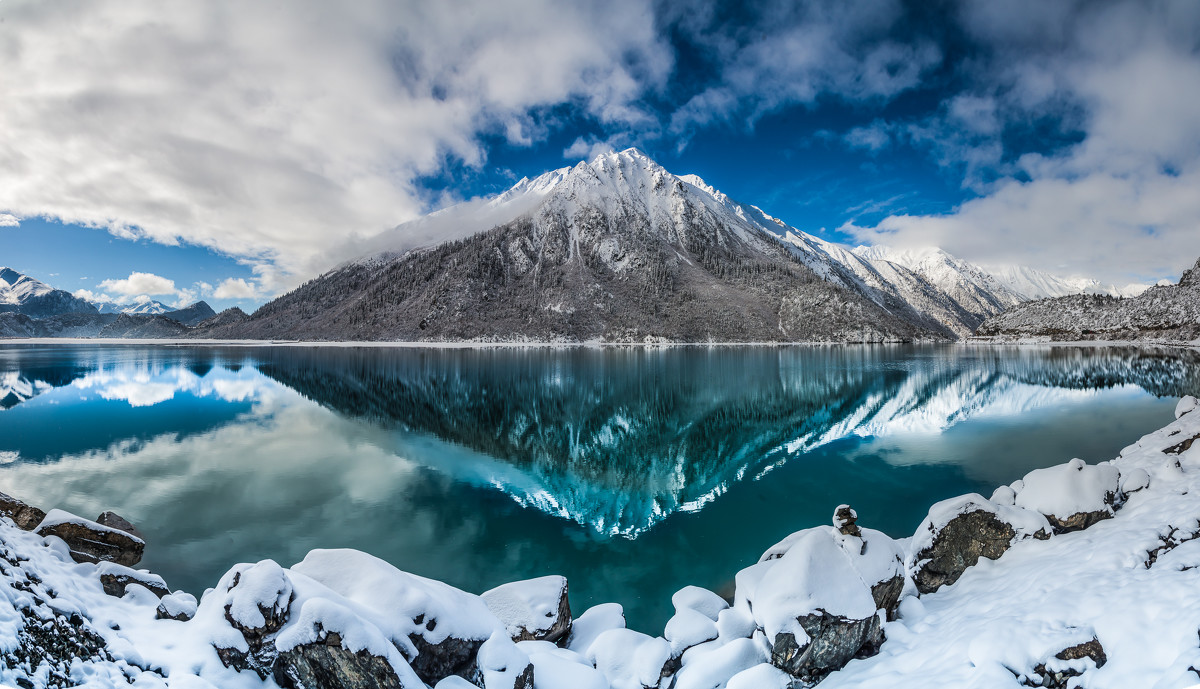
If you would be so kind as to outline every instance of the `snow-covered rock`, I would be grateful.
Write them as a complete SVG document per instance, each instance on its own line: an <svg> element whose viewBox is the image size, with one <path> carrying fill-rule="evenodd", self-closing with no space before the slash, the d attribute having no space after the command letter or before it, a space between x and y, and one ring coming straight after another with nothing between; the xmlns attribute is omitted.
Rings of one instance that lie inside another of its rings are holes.
<svg viewBox="0 0 1200 689"><path fill-rule="evenodd" d="M729 606L728 602L715 593L704 588L693 586L686 586L672 595L672 603L677 611L688 609L698 612L714 622L718 620L719 614Z"/></svg>
<svg viewBox="0 0 1200 689"><path fill-rule="evenodd" d="M109 595L122 598L126 592L126 587L131 584L141 585L160 598L170 594L170 589L161 577L146 570L137 570L110 562L99 562L97 572L105 592Z"/></svg>
<svg viewBox="0 0 1200 689"><path fill-rule="evenodd" d="M198 606L198 601L192 594L181 591L177 591L162 597L156 609L156 619L187 621L195 616Z"/></svg>
<svg viewBox="0 0 1200 689"><path fill-rule="evenodd" d="M1058 533L1081 530L1101 520L1112 517L1119 486L1119 473L1116 467L1109 464L1089 465L1077 457L1066 464L1031 471L1019 482L1020 490L1014 489L1016 506L1043 514Z"/></svg>
<svg viewBox="0 0 1200 689"><path fill-rule="evenodd" d="M145 541L124 531L97 523L54 508L48 513L35 530L42 537L56 537L62 539L70 549L71 557L79 562L92 562L108 561L130 567L140 562L144 551Z"/></svg>
<svg viewBox="0 0 1200 689"><path fill-rule="evenodd" d="M622 606L617 603L605 603L596 605L590 608L573 621L572 630L567 640L566 647L571 650L582 655L586 655L594 642L602 634L610 630L627 628Z"/></svg>
<svg viewBox="0 0 1200 689"><path fill-rule="evenodd" d="M1046 518L1037 512L990 501L977 494L967 494L936 503L916 531L911 542L906 568L918 591L928 593L956 582L967 568L973 566L982 558L996 560L1017 540L1029 537L1047 538L1052 529Z"/></svg>
<svg viewBox="0 0 1200 689"><path fill-rule="evenodd" d="M666 674L671 655L670 645L665 639L654 637L629 629L611 629L600 634L587 650L586 657L591 664L605 675L613 689L645 689L651 687L658 687L661 680Z"/></svg>
<svg viewBox="0 0 1200 689"><path fill-rule="evenodd" d="M498 630L479 648L477 660L479 671L483 679L483 689L535 689L534 680L535 669L528 655L515 644L504 631Z"/></svg>
<svg viewBox="0 0 1200 689"><path fill-rule="evenodd" d="M480 646L505 626L489 610L481 598L440 582L403 572L386 562L363 552L349 549L312 550L292 571L320 584L356 605L356 609L402 651L416 673L430 685L452 674L471 676Z"/></svg>
<svg viewBox="0 0 1200 689"><path fill-rule="evenodd" d="M514 641L532 640L557 641L569 635L572 620L568 598L568 584L566 578L561 576L547 576L539 578L505 584L483 593L481 597L488 608L505 626Z"/></svg>
<svg viewBox="0 0 1200 689"><path fill-rule="evenodd" d="M1190 412L1200 407L1200 401L1195 396L1187 395L1180 399L1174 411L1175 417L1177 419Z"/></svg>

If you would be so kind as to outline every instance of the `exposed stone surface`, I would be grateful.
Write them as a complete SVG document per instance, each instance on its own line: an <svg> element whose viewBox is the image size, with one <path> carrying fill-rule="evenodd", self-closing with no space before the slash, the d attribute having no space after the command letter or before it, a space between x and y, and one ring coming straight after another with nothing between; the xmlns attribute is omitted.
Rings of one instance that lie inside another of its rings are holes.
<svg viewBox="0 0 1200 689"><path fill-rule="evenodd" d="M163 597L156 609L156 619L168 619L178 621L188 621L194 617L198 607L196 598L188 593L182 591L173 593Z"/></svg>
<svg viewBox="0 0 1200 689"><path fill-rule="evenodd" d="M102 525L128 533L140 539L145 540L144 536L134 525L124 518L117 514L111 511L105 511L97 517L96 522Z"/></svg>
<svg viewBox="0 0 1200 689"><path fill-rule="evenodd" d="M903 591L905 579L902 572L888 580L877 583L871 587L871 592L878 609L885 610L889 621L894 620L901 595Z"/></svg>
<svg viewBox="0 0 1200 689"><path fill-rule="evenodd" d="M272 674L276 651L271 639L287 622L293 597L290 580L276 562L267 560L233 570L231 578L222 580L218 590L224 585L227 596L224 611L225 620L242 635L248 646L248 652L237 648L217 648L217 654L223 664L241 671L251 669L264 679ZM245 615L248 607L257 608L261 622L253 615ZM263 586L264 580L277 580L275 587ZM254 585L239 588L239 584L253 579Z"/></svg>
<svg viewBox="0 0 1200 689"><path fill-rule="evenodd" d="M45 512L35 507L29 505L18 499L0 492L0 516L10 517L19 528L29 531L37 527L45 517Z"/></svg>
<svg viewBox="0 0 1200 689"><path fill-rule="evenodd" d="M811 639L802 646L791 632L784 632L777 635L772 650L772 664L790 674L805 681L819 681L829 673L839 669L856 656L865 657L876 654L883 639L878 615L859 620L852 620L821 612L797 618L798 622Z"/></svg>
<svg viewBox="0 0 1200 689"><path fill-rule="evenodd" d="M1055 658L1061 661L1070 661L1090 658L1095 664L1096 669L1102 667L1107 663L1106 653L1098 640L1094 636L1091 640L1065 649L1056 654ZM1041 677L1040 684L1027 684L1027 686L1039 686L1054 689L1067 689L1071 678L1082 676L1083 672L1073 668L1060 668L1052 669L1048 668L1045 662L1034 667L1034 673Z"/></svg>
<svg viewBox="0 0 1200 689"><path fill-rule="evenodd" d="M431 643L419 634L413 634L409 638L417 649L418 655L409 661L412 668L422 680L432 685L451 675L457 675L466 678L474 677L477 673L476 658L479 649L486 640L471 640L449 637L436 644Z"/></svg>
<svg viewBox="0 0 1200 689"><path fill-rule="evenodd" d="M78 562L96 563L103 561L113 562L128 567L135 565L141 560L145 545L143 540L125 532L107 527L95 522L52 510L37 528L35 532L42 536L55 536L65 541L70 549L71 557Z"/></svg>
<svg viewBox="0 0 1200 689"><path fill-rule="evenodd" d="M99 570L100 580L105 592L109 595L116 597L123 597L126 593L126 586L130 584L138 584L145 587L161 599L163 597L171 593L165 582L160 576L147 572L140 571L112 563L102 563Z"/></svg>
<svg viewBox="0 0 1200 689"><path fill-rule="evenodd" d="M919 564L913 573L913 579L919 592L923 594L932 592L943 586L953 584L967 568L976 564L981 557L994 560L1000 557L1011 545L1016 535L1014 528L989 511L978 509L960 515L948 522L934 537L932 547L923 550L914 557Z"/></svg>
<svg viewBox="0 0 1200 689"><path fill-rule="evenodd" d="M386 659L373 655L366 651L351 652L342 646L340 636L331 632L322 642L301 645L279 654L273 665L273 675L276 682L286 689L422 689L418 687L406 687Z"/></svg>

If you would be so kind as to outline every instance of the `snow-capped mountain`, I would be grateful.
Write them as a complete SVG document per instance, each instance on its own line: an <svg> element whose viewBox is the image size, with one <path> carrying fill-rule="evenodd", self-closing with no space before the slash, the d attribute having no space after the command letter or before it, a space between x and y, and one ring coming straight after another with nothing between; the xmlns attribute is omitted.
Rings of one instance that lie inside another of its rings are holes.
<svg viewBox="0 0 1200 689"><path fill-rule="evenodd" d="M124 304L107 301L96 301L92 302L97 308L100 313L121 313L151 315L159 315L168 313L176 309L156 300L148 299L148 300Z"/></svg>
<svg viewBox="0 0 1200 689"><path fill-rule="evenodd" d="M96 313L97 309L86 301L75 297L66 291L56 289L38 280L6 267L0 267L0 312L13 312L36 318L69 313Z"/></svg>
<svg viewBox="0 0 1200 689"><path fill-rule="evenodd" d="M425 236L443 228L465 238L398 255L383 248L361 260L345 264L262 307L249 319L213 336L423 340L708 341L900 341L916 339L951 339L970 330L960 323L959 309L919 276L904 273L904 287L847 252L786 226L757 209L733 201L695 177L679 178L632 148L527 179L490 201L462 204L396 229L399 236ZM888 273L904 272L889 265Z"/></svg>
<svg viewBox="0 0 1200 689"><path fill-rule="evenodd" d="M1004 266L991 269L990 274L1012 292L1023 297L1022 301L1046 298L1053 298L1077 294L1094 294L1118 297L1134 297L1148 289L1152 285L1133 283L1121 287L1111 284L1104 284L1094 279L1077 277L1073 278L1066 278L1053 275L1031 268L1018 266Z"/></svg>

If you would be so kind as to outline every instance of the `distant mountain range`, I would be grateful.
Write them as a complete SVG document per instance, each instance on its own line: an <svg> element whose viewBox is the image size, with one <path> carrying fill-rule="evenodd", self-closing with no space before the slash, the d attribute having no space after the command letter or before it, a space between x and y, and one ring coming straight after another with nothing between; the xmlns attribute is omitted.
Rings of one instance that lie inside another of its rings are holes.
<svg viewBox="0 0 1200 689"><path fill-rule="evenodd" d="M985 321L977 330L977 335L1007 340L1030 337L1064 341L1095 340L1129 341L1142 340L1200 341L1200 260L1194 267L1184 272L1178 284L1154 286L1130 298L1091 294L1079 294L1023 303Z"/></svg>
<svg viewBox="0 0 1200 689"><path fill-rule="evenodd" d="M0 337L186 337L190 328L216 315L213 309L202 300L182 309L173 309L157 301L152 300L126 305L118 305L111 302L92 303L6 267L0 267Z"/></svg>
<svg viewBox="0 0 1200 689"><path fill-rule="evenodd" d="M752 206L737 202L694 175L675 176L634 148L523 180L491 200L463 203L395 228L364 258L341 265L264 305L249 316L236 309L217 315L203 302L173 313L158 301L123 309L125 316L163 316L189 327L177 333L171 325L81 321L77 316L43 324L0 321L0 337L35 331L50 335L120 329L204 338L324 340L639 342L880 342L952 340L969 336L988 319L1031 300L1080 293L1133 297L1148 286L1115 287L1084 279L1066 279L1020 266L987 270L937 249L899 251L881 246L850 248L800 231ZM8 309L37 320L64 314L97 313L95 305L63 302L60 296L45 300L36 316L26 307ZM405 252L389 251L388 238L451 235L464 238ZM0 295L0 305L20 302Z"/></svg>

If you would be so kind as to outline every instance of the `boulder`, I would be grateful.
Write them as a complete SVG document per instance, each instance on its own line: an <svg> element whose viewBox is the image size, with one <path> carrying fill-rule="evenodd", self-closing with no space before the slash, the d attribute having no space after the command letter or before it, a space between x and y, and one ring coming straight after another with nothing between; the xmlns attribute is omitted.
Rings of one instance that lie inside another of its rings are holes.
<svg viewBox="0 0 1200 689"><path fill-rule="evenodd" d="M689 658L688 663L674 676L673 689L709 689L723 686L738 674L769 661L768 651L749 638L733 640L729 643ZM778 669L774 671L779 674L783 674Z"/></svg>
<svg viewBox="0 0 1200 689"><path fill-rule="evenodd" d="M505 626L489 609L482 598L440 582L409 574L371 555L350 549L318 550L312 551L290 570L317 582L356 606L403 654L411 668L422 681L431 686L452 674L473 680L479 675L476 660L480 646L498 629L504 630Z"/></svg>
<svg viewBox="0 0 1200 689"><path fill-rule="evenodd" d="M283 569L272 560L264 560L254 564L238 564L223 576L214 593L222 598L223 615L226 622L240 634L246 648L242 648L241 644L216 648L218 656L224 665L242 671L251 669L264 679L272 674L276 653L271 637L280 631L289 618L290 605L294 598L292 582Z"/></svg>
<svg viewBox="0 0 1200 689"><path fill-rule="evenodd" d="M687 649L717 638L719 634L717 626L713 620L701 613L689 608L680 610L667 622L664 633L664 637L670 644L672 658L679 658Z"/></svg>
<svg viewBox="0 0 1200 689"><path fill-rule="evenodd" d="M0 493L0 516L9 517L20 528L27 531L33 530L44 520L46 513L4 493Z"/></svg>
<svg viewBox="0 0 1200 689"><path fill-rule="evenodd" d="M934 505L914 535L910 548L912 554L907 565L908 572L920 594L930 593L944 586L954 584L966 570L982 558L997 559L1017 540L1028 537L1047 538L1051 528L1046 518L1037 512L995 503L977 494L969 494L942 501Z"/></svg>
<svg viewBox="0 0 1200 689"><path fill-rule="evenodd" d="M566 648L585 656L596 639L603 633L613 629L625 629L626 623L622 606L617 603L604 603L591 607L574 620L571 632L566 643Z"/></svg>
<svg viewBox="0 0 1200 689"><path fill-rule="evenodd" d="M144 571L137 570L110 562L102 562L97 569L105 594L116 597L124 597L127 584L138 584L144 586L160 599L169 594L170 591L165 582L160 576Z"/></svg>
<svg viewBox="0 0 1200 689"><path fill-rule="evenodd" d="M817 527L793 534L765 553L760 563L738 574L738 609L751 610L758 626L764 631L771 648L771 662L780 669L806 682L816 682L857 656L874 654L882 641L881 620L871 586L882 581L890 582L901 569L895 546L886 535L863 529L860 536L844 535L838 527Z"/></svg>
<svg viewBox="0 0 1200 689"><path fill-rule="evenodd" d="M547 576L529 580L507 583L480 595L490 612L503 623L513 641L535 640L557 642L566 638L570 632L572 619L568 598L568 586L566 578L561 576Z"/></svg>
<svg viewBox="0 0 1200 689"><path fill-rule="evenodd" d="M1016 484L1020 489L1015 491L1015 506L1044 514L1056 533L1064 533L1081 530L1113 516L1119 485L1119 473L1116 467L1108 464L1088 465L1081 459L1073 459L1069 463L1032 471Z"/></svg>
<svg viewBox="0 0 1200 689"><path fill-rule="evenodd" d="M103 561L113 562L128 567L135 565L141 560L145 545L143 540L124 531L99 524L56 509L50 511L37 527L36 533L44 537L54 536L62 539L69 546L71 557L77 562L97 563Z"/></svg>
<svg viewBox="0 0 1200 689"><path fill-rule="evenodd" d="M729 607L728 602L716 593L697 586L686 586L672 595L672 603L677 611L688 609L698 612L712 620L717 621L721 612Z"/></svg>
<svg viewBox="0 0 1200 689"><path fill-rule="evenodd" d="M328 633L323 641L300 645L278 654L273 666L273 676L277 684L285 689L421 689L421 685L407 685L402 682L387 659L362 650L352 652L341 646L341 637L335 633Z"/></svg>
<svg viewBox="0 0 1200 689"><path fill-rule="evenodd" d="M196 615L198 605L196 598L191 594L184 592L176 592L162 597L156 609L156 619L166 619L178 621L188 621Z"/></svg>
<svg viewBox="0 0 1200 689"><path fill-rule="evenodd" d="M145 540L144 535L131 523L127 520L113 512L109 511L105 511L97 517L96 522L102 525L128 533L140 539Z"/></svg>
<svg viewBox="0 0 1200 689"><path fill-rule="evenodd" d="M834 520L834 525L843 535L856 536L860 536L860 528L856 525L857 513L848 505L844 504L839 506L835 509Z"/></svg>

